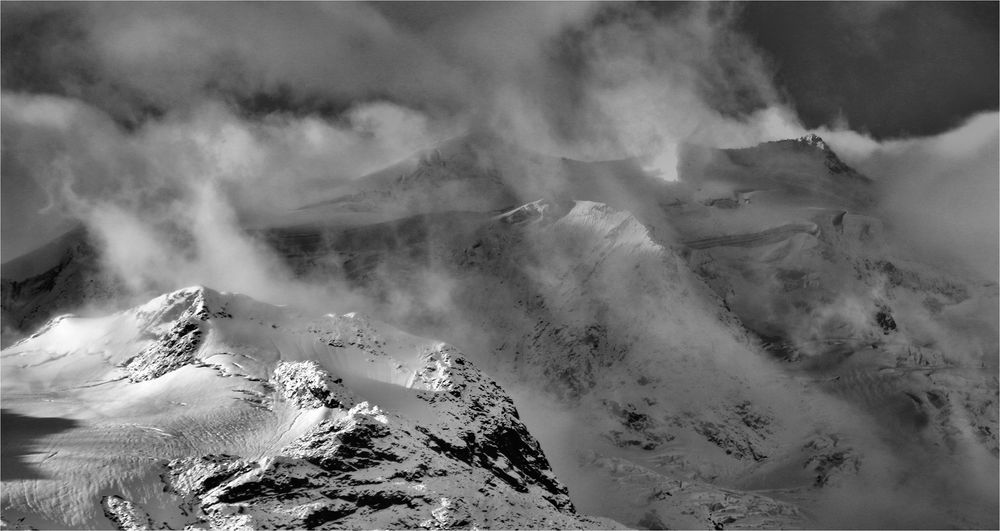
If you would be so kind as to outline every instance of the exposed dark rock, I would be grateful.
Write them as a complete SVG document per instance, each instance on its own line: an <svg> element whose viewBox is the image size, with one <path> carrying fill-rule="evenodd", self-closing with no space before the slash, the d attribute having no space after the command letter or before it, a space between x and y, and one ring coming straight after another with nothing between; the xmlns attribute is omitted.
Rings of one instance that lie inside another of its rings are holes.
<svg viewBox="0 0 1000 531"><path fill-rule="evenodd" d="M136 356L127 362L124 367L129 373L129 379L133 382L145 381L157 378L192 362L201 343L202 336L201 323L192 319L179 321L166 333L161 336Z"/></svg>
<svg viewBox="0 0 1000 531"><path fill-rule="evenodd" d="M896 331L897 325L888 306L881 306L878 310L875 317L877 323L885 335L891 334L889 333Z"/></svg>

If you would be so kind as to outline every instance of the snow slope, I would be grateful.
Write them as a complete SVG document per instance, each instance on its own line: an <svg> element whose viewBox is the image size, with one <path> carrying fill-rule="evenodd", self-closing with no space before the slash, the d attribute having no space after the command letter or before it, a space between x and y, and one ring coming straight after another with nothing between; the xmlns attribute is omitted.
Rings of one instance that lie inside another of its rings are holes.
<svg viewBox="0 0 1000 531"><path fill-rule="evenodd" d="M599 527L616 527L615 522L576 515L566 492L504 391L451 347L394 330L356 314L308 319L290 310L203 288L191 288L160 296L147 304L102 318L57 317L32 336L3 351L4 457L3 519L8 525L52 528L166 527L179 529L189 525L231 529L274 527Z"/></svg>

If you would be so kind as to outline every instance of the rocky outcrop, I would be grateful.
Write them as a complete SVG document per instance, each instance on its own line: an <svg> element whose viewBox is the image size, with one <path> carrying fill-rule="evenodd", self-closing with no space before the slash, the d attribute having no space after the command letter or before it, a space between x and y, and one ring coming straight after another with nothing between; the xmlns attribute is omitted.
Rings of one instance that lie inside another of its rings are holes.
<svg viewBox="0 0 1000 531"><path fill-rule="evenodd" d="M362 401L336 420L324 421L275 455L256 462L233 456L208 456L171 461L165 479L172 491L184 498L186 510L201 522L223 529L282 527L319 528L346 528L371 527L444 529L478 527L506 528L613 527L613 522L587 519L574 513L563 488L550 476L548 484L531 480L532 471L495 453L492 466L486 466L472 448L451 446L439 430L415 424ZM524 441L507 441L509 451L532 447ZM543 472L537 454L534 475ZM476 433L469 431L465 437L474 441ZM496 444L484 436L483 446Z"/></svg>
<svg viewBox="0 0 1000 531"><path fill-rule="evenodd" d="M335 398L336 388L342 381L334 379L313 360L300 362L279 362L273 373L272 379L276 387L285 398L300 408L308 409L321 407L336 408L342 404Z"/></svg>
<svg viewBox="0 0 1000 531"><path fill-rule="evenodd" d="M156 335L155 339L137 355L125 362L124 369L128 372L130 381L135 382L151 380L194 361L203 339L205 324L209 317L204 298L204 290L200 288L193 288L173 293L165 297L163 308L152 312L139 312L140 319L144 320L139 335Z"/></svg>
<svg viewBox="0 0 1000 531"><path fill-rule="evenodd" d="M108 318L64 317L15 347L21 370L47 366L100 349L101 357L90 358L89 379L104 373L99 385L81 385L63 372L59 385L76 389L74 399L93 412L107 407L105 389L115 388L115 407L123 411L156 411L122 428L103 420L95 435L78 441L72 452L90 451L99 465L77 489L103 491L99 507L65 505L66 514L88 514L121 529L181 528L246 529L281 528L615 528L618 523L577 514L564 485L556 478L540 446L522 422L510 396L452 346L408 335L356 314L308 319L290 310L197 286L165 295L146 304ZM166 490L121 479L159 476ZM128 434L149 434L154 439L105 436L101 430L123 430ZM11 501L16 515L25 510L32 522L29 506ZM102 450L110 439L122 446L116 451ZM117 455L134 453L145 456L137 462ZM97 327L81 337L66 331Z"/></svg>
<svg viewBox="0 0 1000 531"><path fill-rule="evenodd" d="M118 528L124 531L147 531L154 528L148 514L141 510L136 508L131 502L117 495L110 495L102 498L101 504L108 519L114 523Z"/></svg>

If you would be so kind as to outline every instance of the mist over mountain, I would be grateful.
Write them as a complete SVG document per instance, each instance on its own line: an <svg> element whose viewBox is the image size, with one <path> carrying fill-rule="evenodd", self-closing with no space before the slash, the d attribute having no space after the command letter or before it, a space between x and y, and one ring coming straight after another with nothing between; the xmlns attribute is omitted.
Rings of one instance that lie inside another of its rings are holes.
<svg viewBox="0 0 1000 531"><path fill-rule="evenodd" d="M851 130L849 115L807 127L788 81L787 65L759 37L761 4L436 3L46 4L3 2L3 147L2 382L4 455L0 517L8 528L677 528L998 528L998 452L1000 125L995 102L954 115L949 129L918 137ZM898 19L861 9L851 38L891 30L907 36L918 12ZM997 34L950 8L941 28L969 32L946 56ZM828 26L842 31L849 15L838 12ZM914 64L885 64L906 73Z"/></svg>

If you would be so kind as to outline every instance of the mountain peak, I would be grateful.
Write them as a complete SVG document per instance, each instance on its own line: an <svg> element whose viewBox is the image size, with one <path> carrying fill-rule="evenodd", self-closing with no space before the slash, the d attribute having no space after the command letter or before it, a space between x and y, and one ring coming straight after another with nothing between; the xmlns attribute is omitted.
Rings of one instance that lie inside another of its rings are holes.
<svg viewBox="0 0 1000 531"><path fill-rule="evenodd" d="M825 164L831 172L837 174L851 173L855 171L841 160L835 152L830 147L824 139L818 135L813 133L808 134L790 141L796 144L817 150L823 154L825 158Z"/></svg>
<svg viewBox="0 0 1000 531"><path fill-rule="evenodd" d="M827 152L831 151L828 145L820 136L813 133L810 133L795 140L798 142Z"/></svg>

